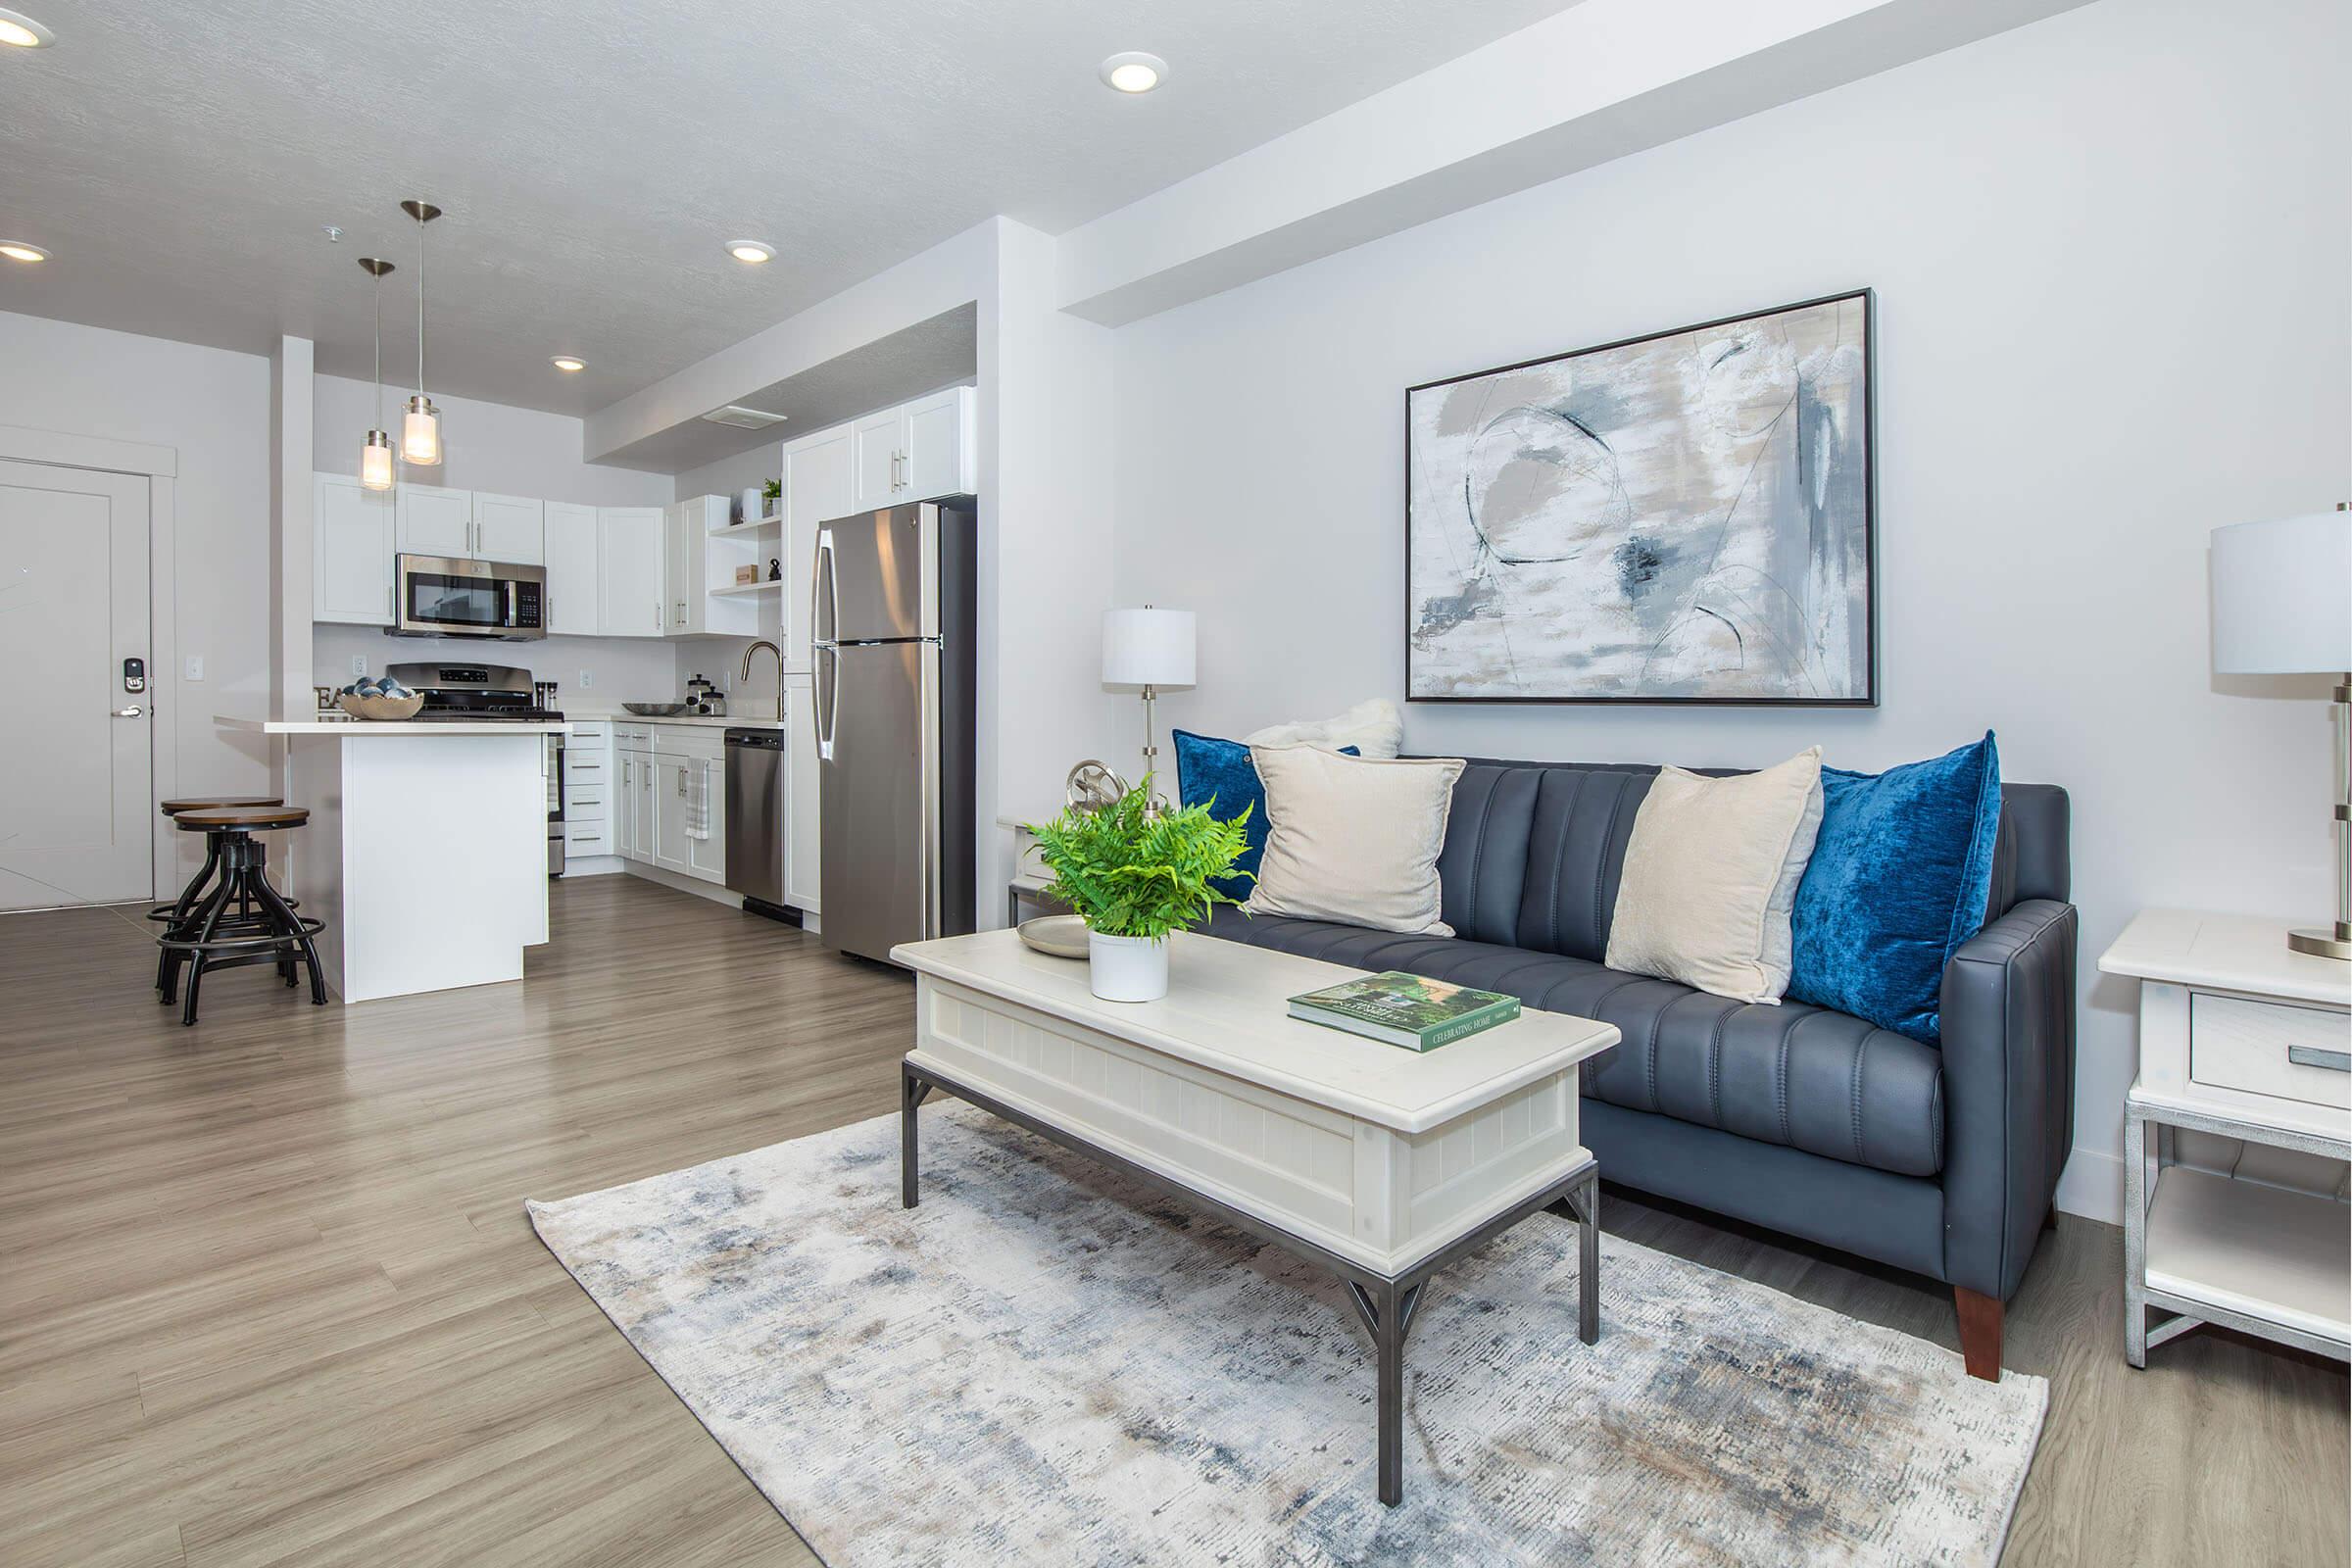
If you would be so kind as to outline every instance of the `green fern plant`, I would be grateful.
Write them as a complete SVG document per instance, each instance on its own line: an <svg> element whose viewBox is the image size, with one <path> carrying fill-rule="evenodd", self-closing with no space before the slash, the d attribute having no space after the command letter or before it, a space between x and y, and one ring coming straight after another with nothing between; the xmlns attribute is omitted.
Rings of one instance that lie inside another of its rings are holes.
<svg viewBox="0 0 2352 1568"><path fill-rule="evenodd" d="M1047 893L1078 913L1090 930L1110 936L1156 940L1205 920L1217 904L1240 905L1211 882L1236 875L1233 862L1246 850L1249 809L1229 820L1216 820L1207 805L1152 810L1150 775L1112 805L1088 813L1068 808L1051 822L1028 825L1054 879Z"/></svg>

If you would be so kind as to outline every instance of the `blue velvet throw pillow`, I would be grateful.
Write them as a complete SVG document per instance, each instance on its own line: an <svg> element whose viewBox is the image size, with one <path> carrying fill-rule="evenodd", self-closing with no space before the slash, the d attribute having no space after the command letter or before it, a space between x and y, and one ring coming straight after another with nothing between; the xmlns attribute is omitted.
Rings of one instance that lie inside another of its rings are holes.
<svg viewBox="0 0 2352 1568"><path fill-rule="evenodd" d="M1268 835L1263 785L1251 760L1249 746L1241 742L1198 735L1178 729L1172 731L1178 769L1178 806L1213 805L1212 817L1227 822L1249 808L1251 813L1244 828L1248 847L1235 862L1236 874L1211 884L1232 898L1247 901ZM1341 748L1341 755L1358 756L1356 746Z"/></svg>
<svg viewBox="0 0 2352 1568"><path fill-rule="evenodd" d="M1989 730L1982 740L1931 760L1905 764L1875 775L1823 767L1824 811L1814 853L1797 892L1792 912L1792 966L1787 997L1846 1012L1927 1044L1939 1045L1939 996L1942 973L1953 953L1980 929L1985 918L2001 801L1995 735Z"/></svg>

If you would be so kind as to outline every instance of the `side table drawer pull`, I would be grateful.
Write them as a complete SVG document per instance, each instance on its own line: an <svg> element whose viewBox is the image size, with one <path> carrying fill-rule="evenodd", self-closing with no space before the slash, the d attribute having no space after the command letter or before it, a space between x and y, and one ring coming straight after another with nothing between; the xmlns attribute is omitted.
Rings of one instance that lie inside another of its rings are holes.
<svg viewBox="0 0 2352 1568"><path fill-rule="evenodd" d="M2352 1072L2352 1053L2317 1049L2297 1046L2289 1048L2288 1058L2292 1064L2321 1068L2337 1072Z"/></svg>

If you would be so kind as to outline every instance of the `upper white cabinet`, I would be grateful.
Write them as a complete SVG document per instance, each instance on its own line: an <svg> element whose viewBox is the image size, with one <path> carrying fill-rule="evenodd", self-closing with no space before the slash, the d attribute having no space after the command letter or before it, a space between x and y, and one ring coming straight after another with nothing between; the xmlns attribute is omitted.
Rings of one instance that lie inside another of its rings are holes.
<svg viewBox="0 0 2352 1568"><path fill-rule="evenodd" d="M668 615L663 575L664 509L658 507L598 509L599 554L600 633L609 636L658 637L664 633Z"/></svg>
<svg viewBox="0 0 2352 1568"><path fill-rule="evenodd" d="M956 386L852 421L852 513L977 491L976 404L973 388Z"/></svg>
<svg viewBox="0 0 2352 1568"><path fill-rule="evenodd" d="M598 635L602 630L602 611L599 510L590 506L549 501L544 507L544 532L548 632L559 635Z"/></svg>
<svg viewBox="0 0 2352 1568"><path fill-rule="evenodd" d="M545 565L544 521L545 504L541 500L473 492L471 509L473 527L471 553L478 559L512 564Z"/></svg>
<svg viewBox="0 0 2352 1568"><path fill-rule="evenodd" d="M729 529L730 507L727 498L712 495L671 504L663 513L664 633L672 636L758 635L758 611L751 594L734 593L733 568L739 559L745 565L754 564L736 538L712 552L712 531L730 535L758 531Z"/></svg>
<svg viewBox="0 0 2352 1568"><path fill-rule="evenodd" d="M473 556L473 494L469 491L444 489L403 482L395 488L398 547L400 553L461 558Z"/></svg>
<svg viewBox="0 0 2352 1568"><path fill-rule="evenodd" d="M977 492L976 430L976 401L973 389L961 386L936 393L902 407L902 473L906 484L900 500L918 501Z"/></svg>
<svg viewBox="0 0 2352 1568"><path fill-rule="evenodd" d="M391 625L393 605L391 563L395 548L395 510L391 492L368 491L351 476L319 473L314 475L314 547L313 618L318 621L381 625Z"/></svg>

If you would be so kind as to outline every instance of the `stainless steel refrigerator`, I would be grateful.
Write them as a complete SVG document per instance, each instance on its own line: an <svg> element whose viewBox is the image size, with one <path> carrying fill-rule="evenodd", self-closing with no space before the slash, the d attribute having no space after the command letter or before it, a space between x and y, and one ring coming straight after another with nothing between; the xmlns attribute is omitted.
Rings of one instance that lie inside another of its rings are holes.
<svg viewBox="0 0 2352 1568"><path fill-rule="evenodd" d="M819 525L813 564L812 679L820 791L822 936L834 951L887 962L892 945L974 930L974 779L977 511L969 497L895 507Z"/></svg>

